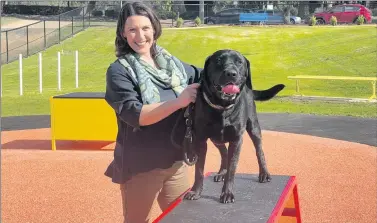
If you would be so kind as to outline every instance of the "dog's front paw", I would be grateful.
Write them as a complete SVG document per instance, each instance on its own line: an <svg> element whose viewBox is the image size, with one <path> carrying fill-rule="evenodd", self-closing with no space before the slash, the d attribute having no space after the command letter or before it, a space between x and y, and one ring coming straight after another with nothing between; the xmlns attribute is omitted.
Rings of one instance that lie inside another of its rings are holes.
<svg viewBox="0 0 377 223"><path fill-rule="evenodd" d="M189 191L189 192L185 194L184 199L189 200L196 200L200 198L200 193L193 191Z"/></svg>
<svg viewBox="0 0 377 223"><path fill-rule="evenodd" d="M214 181L217 182L224 181L225 176L227 172L227 170L225 169L221 169L214 177Z"/></svg>
<svg viewBox="0 0 377 223"><path fill-rule="evenodd" d="M221 196L220 197L220 202L223 203L233 203L235 202L235 198L232 192L230 191L225 191L227 192L222 192Z"/></svg>
<svg viewBox="0 0 377 223"><path fill-rule="evenodd" d="M259 182L262 183L269 182L271 181L271 177L269 173L266 171L261 171L259 174Z"/></svg>
<svg viewBox="0 0 377 223"><path fill-rule="evenodd" d="M219 182L224 181L225 174L216 174L214 177L214 182Z"/></svg>

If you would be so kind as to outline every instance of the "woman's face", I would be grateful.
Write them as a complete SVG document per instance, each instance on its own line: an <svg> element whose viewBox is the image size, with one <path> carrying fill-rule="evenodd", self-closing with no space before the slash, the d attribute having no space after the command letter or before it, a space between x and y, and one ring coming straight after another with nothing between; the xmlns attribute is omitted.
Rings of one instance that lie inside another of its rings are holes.
<svg viewBox="0 0 377 223"><path fill-rule="evenodd" d="M150 56L150 50L154 41L154 31L150 19L145 16L134 15L127 18L124 29L123 35L126 39L130 47L137 53L142 56Z"/></svg>

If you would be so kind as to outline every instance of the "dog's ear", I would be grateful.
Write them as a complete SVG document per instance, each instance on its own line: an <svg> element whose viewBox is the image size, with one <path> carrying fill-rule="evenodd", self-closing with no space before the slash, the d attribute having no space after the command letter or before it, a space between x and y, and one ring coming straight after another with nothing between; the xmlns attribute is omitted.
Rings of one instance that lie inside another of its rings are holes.
<svg viewBox="0 0 377 223"><path fill-rule="evenodd" d="M204 67L200 74L200 82L202 83L206 81L205 79L207 75L208 66L209 64L209 60L211 56L208 56L205 61Z"/></svg>
<svg viewBox="0 0 377 223"><path fill-rule="evenodd" d="M250 61L245 57L244 58L246 62L246 86L250 89L252 90L252 78L250 65Z"/></svg>

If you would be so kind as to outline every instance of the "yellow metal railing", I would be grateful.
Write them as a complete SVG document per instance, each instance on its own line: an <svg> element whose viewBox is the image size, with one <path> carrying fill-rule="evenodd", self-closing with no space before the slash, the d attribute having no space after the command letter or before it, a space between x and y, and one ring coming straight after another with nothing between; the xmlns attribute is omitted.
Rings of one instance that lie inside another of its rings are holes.
<svg viewBox="0 0 377 223"><path fill-rule="evenodd" d="M300 80L304 79L321 80L344 80L363 81L370 81L372 85L372 94L369 98L369 100L376 99L376 85L377 77L362 77L342 76L324 76L304 75L297 75L295 76L288 76L288 79L292 79L296 80L296 93L299 94L300 94L300 87L299 89Z"/></svg>

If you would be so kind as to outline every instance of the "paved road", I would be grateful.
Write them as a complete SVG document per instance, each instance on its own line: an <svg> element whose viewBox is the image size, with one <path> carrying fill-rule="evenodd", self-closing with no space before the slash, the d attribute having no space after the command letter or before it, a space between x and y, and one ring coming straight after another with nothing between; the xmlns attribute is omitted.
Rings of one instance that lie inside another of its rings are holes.
<svg viewBox="0 0 377 223"><path fill-rule="evenodd" d="M348 117L340 116L322 116L303 114L266 113L260 113L259 118L262 129L265 130L277 131L317 136L342 140L377 146L377 119ZM1 127L2 131L27 129L46 128L50 127L50 115L38 115L36 116L28 116L6 117L1 118Z"/></svg>

